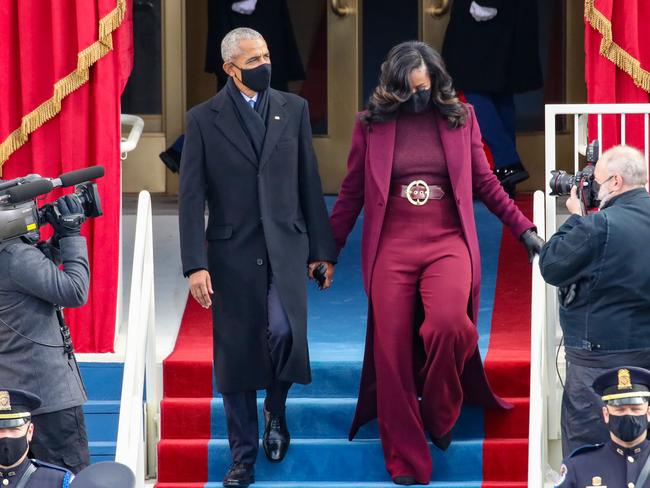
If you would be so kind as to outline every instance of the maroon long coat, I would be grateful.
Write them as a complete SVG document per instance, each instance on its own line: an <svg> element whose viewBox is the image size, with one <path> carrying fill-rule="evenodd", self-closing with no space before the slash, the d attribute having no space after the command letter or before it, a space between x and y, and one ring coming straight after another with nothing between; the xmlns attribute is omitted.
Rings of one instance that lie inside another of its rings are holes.
<svg viewBox="0 0 650 488"><path fill-rule="evenodd" d="M362 208L365 208L362 235L362 269L365 289L369 298L373 270L385 214L391 178L397 121L375 123L370 131L359 119L355 125L348 162L348 172L344 180L330 220L338 252L342 248ZM473 322L477 320L481 271L480 255L473 206L473 196L477 196L517 237L535 225L524 216L504 190L490 169L484 153L479 127L472 107L468 105L469 116L465 125L451 130L441 116L436 117L454 196L472 264L472 290L468 302L468 313ZM357 408L350 434L351 440L362 425L376 417L376 380L373 351L374 322L372 316L372 303L369 304L365 354ZM466 401L492 408L509 408L508 404L493 393L488 383L478 349L466 365L461 378ZM420 365L403 365L418 371Z"/></svg>

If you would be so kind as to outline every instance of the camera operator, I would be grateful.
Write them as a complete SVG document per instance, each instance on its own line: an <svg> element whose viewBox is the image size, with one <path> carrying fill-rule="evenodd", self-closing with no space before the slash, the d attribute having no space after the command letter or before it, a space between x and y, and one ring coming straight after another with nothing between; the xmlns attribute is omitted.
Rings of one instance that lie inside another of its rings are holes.
<svg viewBox="0 0 650 488"><path fill-rule="evenodd" d="M42 405L32 413L32 422L37 430L30 447L31 455L43 461L65 467L75 474L89 464L88 444L82 407L87 398L60 307L79 307L87 301L90 274L85 237L80 237L80 229L85 218L84 209L79 199L73 195L65 195L46 211L45 218L54 228L54 235L46 245L38 246L38 227L24 236L0 242L0 385L32 392L42 399Z"/></svg>
<svg viewBox="0 0 650 488"><path fill-rule="evenodd" d="M541 250L539 265L546 282L559 287L560 321L564 335L567 369L562 405L562 442L564 457L582 445L606 442L609 436L599 417L604 403L591 388L593 382L604 370L625 364L646 368L650 367L650 262L646 249L650 241L650 197L644 187L647 180L647 164L641 152L629 146L616 146L602 154L594 169L593 191L598 197L600 211L584 216L582 201L574 185L566 205L571 215Z"/></svg>

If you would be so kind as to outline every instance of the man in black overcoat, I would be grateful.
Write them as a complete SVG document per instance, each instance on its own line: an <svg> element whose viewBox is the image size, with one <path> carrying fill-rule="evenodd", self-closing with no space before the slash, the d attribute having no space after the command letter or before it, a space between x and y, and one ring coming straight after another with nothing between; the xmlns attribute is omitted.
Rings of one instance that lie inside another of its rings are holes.
<svg viewBox="0 0 650 488"><path fill-rule="evenodd" d="M223 87L229 78L228 73L222 68L223 60L219 51L219 45L226 34L237 27L249 27L261 33L273 55L273 74L270 87L280 90L287 91L289 81L305 80L305 72L295 36L286 0L259 0L255 2L245 2L230 0L208 0L208 30L206 42L206 50L205 71L216 74L219 87ZM250 11L245 12L237 8L237 4L252 3Z"/></svg>
<svg viewBox="0 0 650 488"><path fill-rule="evenodd" d="M221 47L225 70L230 77L226 87L209 100L191 109L187 115L186 138L180 170L179 216L183 273L189 277L191 294L204 308L212 307L214 330L214 360L217 388L223 395L233 463L224 480L224 486L247 486L254 481L254 467L258 446L256 390L266 389L264 451L271 461L282 461L289 445L289 435L284 414L286 397L292 383L308 384L311 380L306 329L307 311L306 281L322 263L326 269L324 287L331 284L336 253L323 196L312 139L307 102L300 97L269 88L271 62L266 43L260 34L248 28L237 28L225 36ZM205 229L204 210L207 200L209 219Z"/></svg>
<svg viewBox="0 0 650 488"><path fill-rule="evenodd" d="M515 133L515 108L513 95L541 88L543 83L539 52L537 0L453 0L450 20L446 33L442 52L447 68L453 79L455 88L463 91L465 97L474 107L482 134L492 153L496 175L508 193L514 194L516 184L528 178L528 173L523 166L516 148Z"/></svg>

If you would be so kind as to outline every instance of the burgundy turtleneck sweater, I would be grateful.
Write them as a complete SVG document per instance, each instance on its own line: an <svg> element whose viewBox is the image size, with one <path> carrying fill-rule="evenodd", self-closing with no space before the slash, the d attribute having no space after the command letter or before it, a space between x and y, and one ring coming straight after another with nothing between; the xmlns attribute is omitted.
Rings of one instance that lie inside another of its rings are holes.
<svg viewBox="0 0 650 488"><path fill-rule="evenodd" d="M446 160L437 126L434 110L428 110L420 114L399 113L396 123L396 137L391 182L406 185L415 180L423 180L430 185L449 185L449 177Z"/></svg>

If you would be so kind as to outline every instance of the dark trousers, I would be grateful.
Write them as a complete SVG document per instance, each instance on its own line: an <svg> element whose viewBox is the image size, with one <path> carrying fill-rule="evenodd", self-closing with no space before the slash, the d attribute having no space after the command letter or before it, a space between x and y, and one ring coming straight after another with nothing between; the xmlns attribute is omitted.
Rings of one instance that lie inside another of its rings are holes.
<svg viewBox="0 0 650 488"><path fill-rule="evenodd" d="M477 330L467 313L472 278L469 252L463 237L454 199L451 194L441 200L431 200L421 207L412 206L405 198L390 197L371 283L371 295L374 323L374 359L377 378L377 409L379 430L387 469L391 476L414 476L419 483L429 483L432 471L432 461L425 432L439 438L450 432L459 415L463 400L463 392L460 379L465 363L477 349L478 337ZM415 334L424 347L424 360L419 371L413 371ZM424 320L417 331L414 327L416 300L419 292L424 310ZM418 384L422 385L422 397L418 398Z"/></svg>
<svg viewBox="0 0 650 488"><path fill-rule="evenodd" d="M76 474L90 464L90 458L84 416L82 407L78 406L49 413L31 416L34 427L34 435L30 447L30 457L65 468Z"/></svg>
<svg viewBox="0 0 650 488"><path fill-rule="evenodd" d="M257 397L256 391L228 393L223 394L224 407L225 411L232 459L234 463L243 463L254 464L256 460L259 444ZM267 335L270 354L275 370L276 378L289 357L292 344L292 338L289 320L282 306L277 288L273 283L271 278L268 293L268 324ZM266 390L265 408L272 414L284 414L286 400L291 384L276 379L271 387Z"/></svg>
<svg viewBox="0 0 650 488"><path fill-rule="evenodd" d="M563 457L568 457L575 449L590 444L603 443L610 439L609 432L605 424L602 411L603 403L600 396L593 390L592 385L595 379L609 368L594 368L573 364L567 361L566 380L563 393L561 415L562 445Z"/></svg>
<svg viewBox="0 0 650 488"><path fill-rule="evenodd" d="M473 92L465 92L465 97L474 107L481 133L493 155L495 167L498 168L521 162L516 149L516 141L515 136L516 124L514 99L512 94L496 94Z"/></svg>

